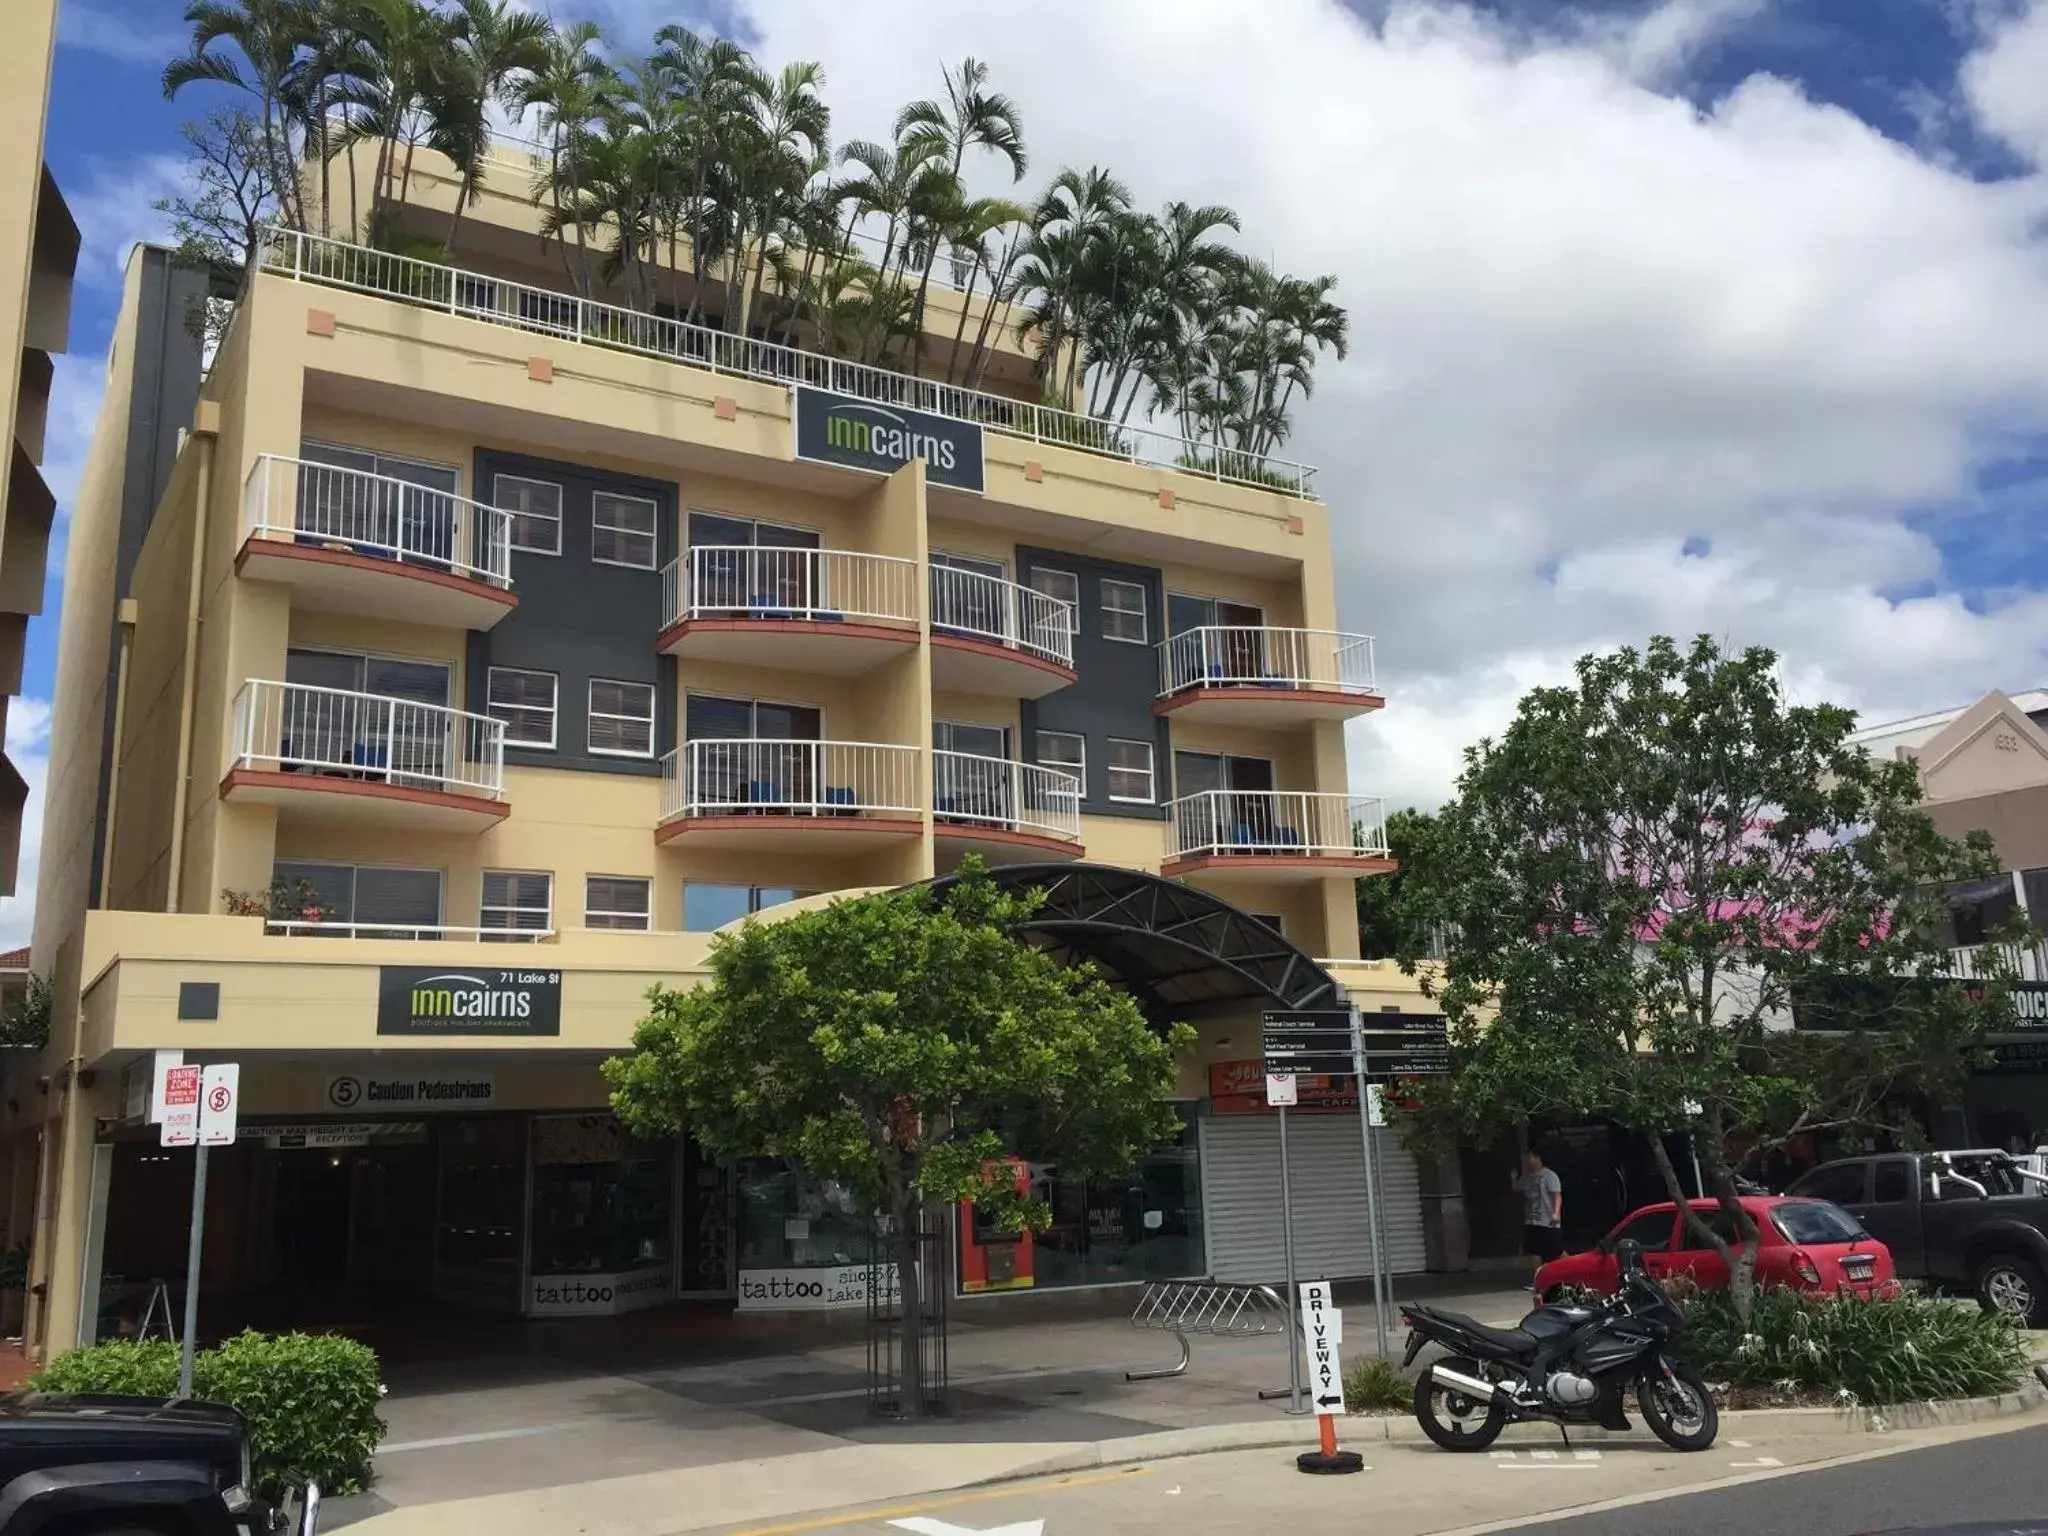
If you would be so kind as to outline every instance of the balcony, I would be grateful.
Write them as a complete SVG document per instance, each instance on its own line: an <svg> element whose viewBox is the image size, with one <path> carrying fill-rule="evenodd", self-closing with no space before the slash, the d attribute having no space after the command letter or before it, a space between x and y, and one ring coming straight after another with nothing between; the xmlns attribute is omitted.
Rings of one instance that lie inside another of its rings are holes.
<svg viewBox="0 0 2048 1536"><path fill-rule="evenodd" d="M1336 875L1371 875L1391 872L1395 866L1387 847L1383 800L1339 794L1273 791L1209 791L1171 802L1172 828L1169 855L1160 872L1167 877L1198 874L1209 880L1308 881Z"/></svg>
<svg viewBox="0 0 2048 1536"><path fill-rule="evenodd" d="M1074 620L1072 605L1011 581L955 567L934 565L929 569L933 687L937 689L1035 700L1072 683L1076 676L1073 656Z"/></svg>
<svg viewBox="0 0 2048 1536"><path fill-rule="evenodd" d="M1385 702L1376 682L1373 638L1320 630L1260 627L1200 627L1174 635L1160 644L1161 690L1153 713L1203 723L1263 726L1311 720L1342 720L1381 708Z"/></svg>
<svg viewBox="0 0 2048 1536"><path fill-rule="evenodd" d="M1082 857L1080 804L1082 787L1078 777L1060 770L991 757L940 750L933 753L935 834L942 849L978 853L993 863L1046 858Z"/></svg>
<svg viewBox="0 0 2048 1536"><path fill-rule="evenodd" d="M440 706L391 697L264 680L246 681L235 701L232 765L219 787L222 798L238 804L272 804L295 818L469 832L483 832L510 814L503 778L504 723Z"/></svg>
<svg viewBox="0 0 2048 1536"><path fill-rule="evenodd" d="M687 742L664 757L661 812L656 842L683 840L695 847L852 852L922 833L921 752L908 746L836 741L709 739Z"/></svg>
<svg viewBox="0 0 2048 1536"><path fill-rule="evenodd" d="M2048 982L2048 945L2026 947L2022 946L1986 944L1956 947L1950 950L1950 962L1946 975L1961 980L1980 980L1997 970L2021 982L2039 983Z"/></svg>
<svg viewBox="0 0 2048 1536"><path fill-rule="evenodd" d="M860 675L919 643L915 561L843 550L746 546L694 546L665 567L662 574L664 627L657 648L665 654L842 675Z"/></svg>
<svg viewBox="0 0 2048 1536"><path fill-rule="evenodd" d="M265 453L258 458L245 485L244 535L236 566L247 577L292 585L297 607L444 627L488 630L516 605L510 582L510 514L437 489L366 472Z"/></svg>
<svg viewBox="0 0 2048 1536"><path fill-rule="evenodd" d="M554 941L557 936L553 929L514 929L445 924L423 925L366 921L347 922L268 919L265 924L265 934L279 936L387 940L414 942L431 941L530 944Z"/></svg>
<svg viewBox="0 0 2048 1536"><path fill-rule="evenodd" d="M479 273L290 230L269 235L258 256L262 270L288 279L337 287L561 340L656 358L785 387L801 383L851 397L976 423L989 431L1047 446L1259 489L1298 499L1315 499L1312 466L1190 440L1176 433L1114 422L837 358Z"/></svg>

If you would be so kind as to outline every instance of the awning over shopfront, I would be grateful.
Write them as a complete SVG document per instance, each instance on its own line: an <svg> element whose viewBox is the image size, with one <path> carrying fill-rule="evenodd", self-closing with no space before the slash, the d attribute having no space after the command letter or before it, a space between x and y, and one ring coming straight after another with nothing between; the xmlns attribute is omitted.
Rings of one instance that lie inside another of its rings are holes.
<svg viewBox="0 0 2048 1536"><path fill-rule="evenodd" d="M1341 990L1329 973L1267 924L1207 891L1137 870L1084 863L1028 863L991 868L988 876L1006 889L1043 891L1044 902L1025 929L1028 937L1054 953L1091 960L1128 989L1150 1018L1187 1020L1240 1010L1246 1005L1299 1009L1340 1006ZM941 892L956 877L944 877L932 883Z"/></svg>

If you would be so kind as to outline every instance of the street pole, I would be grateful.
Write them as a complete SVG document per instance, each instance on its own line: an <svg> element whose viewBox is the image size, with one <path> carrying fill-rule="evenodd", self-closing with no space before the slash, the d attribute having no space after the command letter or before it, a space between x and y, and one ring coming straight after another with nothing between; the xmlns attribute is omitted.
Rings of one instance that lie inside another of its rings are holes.
<svg viewBox="0 0 2048 1536"><path fill-rule="evenodd" d="M1374 1285L1374 1316L1378 1352L1383 1359L1388 1354L1389 1332L1386 1316L1388 1281L1384 1268L1376 1161L1369 1103L1368 1061L1365 1049L1361 1010L1353 1003L1350 1012L1351 1040L1353 1067L1358 1089L1358 1109L1367 1196L1368 1217Z"/></svg>
<svg viewBox="0 0 2048 1536"><path fill-rule="evenodd" d="M196 1146L184 1309L184 1330L181 1342L181 1357L178 1396L190 1399L193 1389L194 1360L208 1168L209 1148L203 1143Z"/></svg>
<svg viewBox="0 0 2048 1536"><path fill-rule="evenodd" d="M1283 1207L1283 1242L1290 1326L1289 1332L1290 1376L1289 1413L1298 1414L1306 1411L1301 1370L1299 1314L1299 1294L1297 1281L1288 1143L1288 1110L1284 1104L1277 1107Z"/></svg>

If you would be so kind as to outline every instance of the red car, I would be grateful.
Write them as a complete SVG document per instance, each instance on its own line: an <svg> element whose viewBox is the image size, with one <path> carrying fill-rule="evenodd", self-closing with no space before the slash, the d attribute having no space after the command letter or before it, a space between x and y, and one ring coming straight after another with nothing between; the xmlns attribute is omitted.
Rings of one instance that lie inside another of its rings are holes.
<svg viewBox="0 0 2048 1536"><path fill-rule="evenodd" d="M1759 1227L1755 1276L1758 1287L1781 1286L1821 1293L1845 1289L1867 1298L1896 1288L1893 1259L1886 1245L1869 1236L1854 1217L1829 1201L1775 1196L1744 1196L1740 1202ZM1543 1265L1534 1277L1538 1295L1546 1299L1573 1287L1608 1295L1617 1285L1616 1243L1631 1237L1642 1244L1646 1269L1658 1279L1687 1273L1704 1289L1724 1287L1729 1279L1726 1262L1681 1221L1677 1206L1667 1202L1639 1209L1614 1228L1592 1252L1567 1255ZM1716 1232L1734 1243L1733 1221L1713 1201L1694 1201Z"/></svg>

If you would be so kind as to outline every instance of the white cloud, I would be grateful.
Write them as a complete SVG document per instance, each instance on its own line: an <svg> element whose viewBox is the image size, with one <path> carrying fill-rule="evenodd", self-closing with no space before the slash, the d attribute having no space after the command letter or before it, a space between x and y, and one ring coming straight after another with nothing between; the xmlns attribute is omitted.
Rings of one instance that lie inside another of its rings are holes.
<svg viewBox="0 0 2048 1536"><path fill-rule="evenodd" d="M80 231L81 247L77 273L80 283L102 289L119 289L129 252L136 243L171 238L171 221L167 215L156 211L152 204L184 190L188 183L187 160L181 154L148 154L125 160L92 164L90 179L81 187L65 186L66 199Z"/></svg>
<svg viewBox="0 0 2048 1536"><path fill-rule="evenodd" d="M2010 11L1993 23L1986 44L1971 57L1962 73L1965 95L1982 127L2001 138L2037 166L2048 166L2048 0L2023 0L2018 9Z"/></svg>
<svg viewBox="0 0 2048 1536"><path fill-rule="evenodd" d="M1679 75L1706 45L1765 12L1771 0L1665 0L1641 15L1620 17L1610 14L1585 22L1587 38L1597 43L1633 80L1664 81Z"/></svg>
<svg viewBox="0 0 2048 1536"><path fill-rule="evenodd" d="M1999 594L1980 612L1940 588L1940 551L1907 515L1969 497L1979 465L2048 429L2048 181L1978 184L1780 79L1756 76L1705 112L1654 82L1757 7L1726 0L1676 0L1629 29L1533 37L1447 0L1395 0L1377 25L1328 0L1041 1L1031 23L942 0L848 7L837 0L752 0L743 13L765 60L821 59L839 139L882 133L899 103L936 90L940 64L973 53L1025 110L1035 184L1061 164L1111 163L1151 206L1176 197L1231 203L1244 217L1246 247L1294 272L1335 272L1354 319L1351 361L1326 366L1289 449L1319 466L1337 531L1344 621L1377 634L1389 707L1353 730L1355 781L1401 800L1440 797L1467 741L1502 724L1524 686L1564 675L1580 651L1695 628L1785 651L1787 677L1874 714L1940 705L2035 680L2048 660L2048 601L2034 591ZM667 9L650 0L613 0L614 39L638 47ZM1885 595L1934 581L1934 595L1894 604ZM1692 535L1708 541L1704 559L1680 553Z"/></svg>
<svg viewBox="0 0 2048 1536"><path fill-rule="evenodd" d="M44 699L23 697L7 701L5 741L7 756L29 785L22 819L21 842L15 896L0 898L0 950L17 948L30 942L41 840L44 793L48 769L50 703Z"/></svg>
<svg viewBox="0 0 2048 1536"><path fill-rule="evenodd" d="M86 0L64 0L59 9L58 45L99 54L120 62L147 66L159 72L166 62L187 52L189 36L174 29L141 26L133 16L116 15Z"/></svg>

